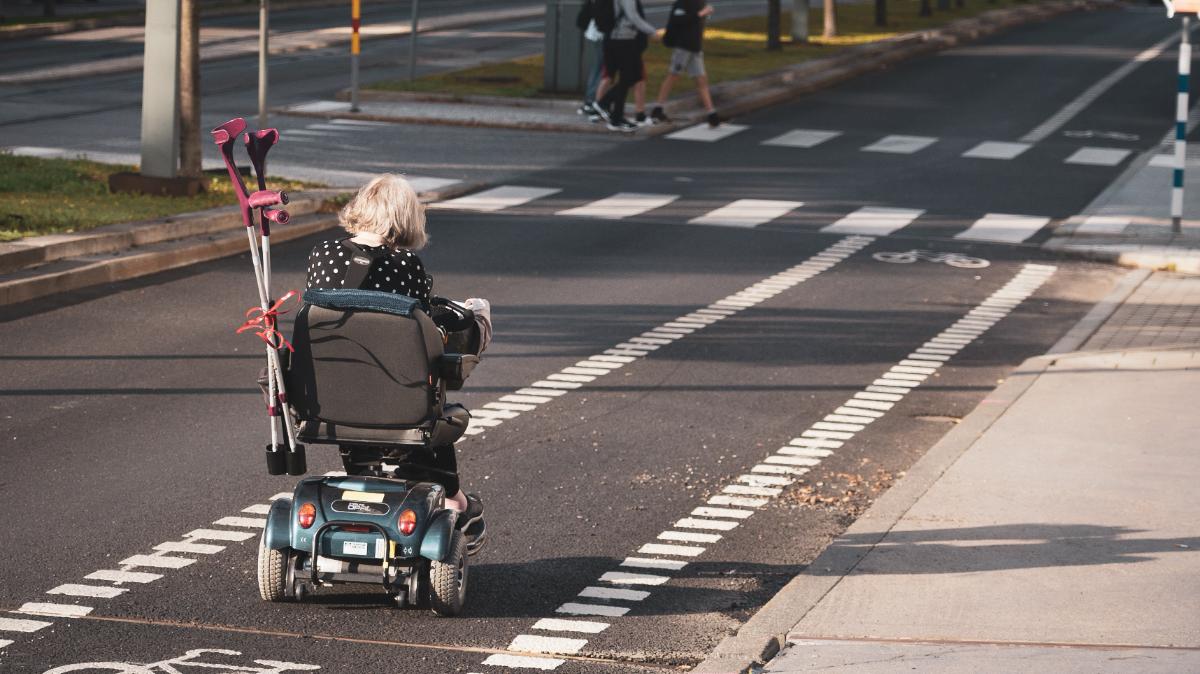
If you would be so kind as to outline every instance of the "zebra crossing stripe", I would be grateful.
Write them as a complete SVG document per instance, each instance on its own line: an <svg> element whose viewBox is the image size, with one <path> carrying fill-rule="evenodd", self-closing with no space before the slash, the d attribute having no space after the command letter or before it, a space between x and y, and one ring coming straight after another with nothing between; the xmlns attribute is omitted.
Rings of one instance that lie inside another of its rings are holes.
<svg viewBox="0 0 1200 674"><path fill-rule="evenodd" d="M918 217L923 214L925 210L868 206L859 209L847 215L831 225L824 227L820 231L826 233L853 234L861 234L875 236L885 236L912 223Z"/></svg>
<svg viewBox="0 0 1200 674"><path fill-rule="evenodd" d="M752 199L739 199L691 220L687 223L697 225L710 225L740 227L754 227L776 219L802 206L804 202Z"/></svg>
<svg viewBox="0 0 1200 674"><path fill-rule="evenodd" d="M531 201L561 192L559 188L545 188L504 185L466 196L430 204L430 207L438 208L484 212L491 212L522 205Z"/></svg>
<svg viewBox="0 0 1200 674"><path fill-rule="evenodd" d="M666 138L676 140L707 142L715 142L743 131L748 127L738 124L726 123L715 128L705 124L696 125L667 135Z"/></svg>
<svg viewBox="0 0 1200 674"><path fill-rule="evenodd" d="M606 219L620 219L634 216L666 205L678 199L681 195L667 194L656 194L621 192L616 194L575 208L559 211L556 215L579 217L588 217Z"/></svg>
<svg viewBox="0 0 1200 674"><path fill-rule="evenodd" d="M1032 146L1030 143L989 141L984 141L960 155L966 158L976 158L1000 160L1011 160L1022 154Z"/></svg>
<svg viewBox="0 0 1200 674"><path fill-rule="evenodd" d="M1019 243L1025 240L1037 232L1049 222L1051 218L1019 215L997 214L988 214L975 222L970 228L956 234L954 238L965 240L974 240L1011 243Z"/></svg>
<svg viewBox="0 0 1200 674"><path fill-rule="evenodd" d="M924 149L936 142L938 138L932 137L905 135L888 135L871 144L861 148L862 151L871 152L897 154L912 154Z"/></svg>
<svg viewBox="0 0 1200 674"><path fill-rule="evenodd" d="M763 142L763 145L788 147L811 148L842 135L841 131L809 129L796 129Z"/></svg>
<svg viewBox="0 0 1200 674"><path fill-rule="evenodd" d="M1090 147L1079 148L1063 162L1070 164L1101 166L1114 166L1121 163L1132 151L1122 148Z"/></svg>

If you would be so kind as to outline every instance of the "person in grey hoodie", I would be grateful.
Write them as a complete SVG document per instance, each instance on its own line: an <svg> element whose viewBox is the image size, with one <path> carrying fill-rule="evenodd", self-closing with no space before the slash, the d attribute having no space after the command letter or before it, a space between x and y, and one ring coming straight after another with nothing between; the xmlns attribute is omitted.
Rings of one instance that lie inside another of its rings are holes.
<svg viewBox="0 0 1200 674"><path fill-rule="evenodd" d="M615 23L604 44L606 74L616 81L597 104L603 111L608 112L608 129L630 132L636 130L637 126L625 118L624 109L629 89L646 76L642 55L650 37L658 35L658 30L646 20L641 0L610 0L614 3Z"/></svg>

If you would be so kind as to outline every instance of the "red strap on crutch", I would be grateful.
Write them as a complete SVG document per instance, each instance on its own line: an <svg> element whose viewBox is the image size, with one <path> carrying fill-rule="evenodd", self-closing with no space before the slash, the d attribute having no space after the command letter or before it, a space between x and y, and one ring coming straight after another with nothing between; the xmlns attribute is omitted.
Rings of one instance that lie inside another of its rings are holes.
<svg viewBox="0 0 1200 674"><path fill-rule="evenodd" d="M247 320L236 331L237 335L253 329L258 331L254 333L269 346L274 349L287 348L290 352L294 352L294 348L276 328L278 316L288 312L280 309L284 303L298 295L297 291L291 290L266 310L261 307L252 307L246 311Z"/></svg>

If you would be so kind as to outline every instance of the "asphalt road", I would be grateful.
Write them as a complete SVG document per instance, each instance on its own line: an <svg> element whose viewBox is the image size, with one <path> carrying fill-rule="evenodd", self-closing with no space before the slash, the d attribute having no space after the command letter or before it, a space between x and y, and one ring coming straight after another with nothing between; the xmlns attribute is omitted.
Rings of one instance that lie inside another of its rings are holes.
<svg viewBox="0 0 1200 674"><path fill-rule="evenodd" d="M252 379L260 365L256 340L232 334L253 294L246 256L1 311L0 510L5 513L0 609L15 611L27 602L75 603L93 609L80 618L43 618L52 625L25 634L0 624L0 668L33 673L79 662L158 662L204 647L238 651L210 656L224 662L285 661L333 671L511 671L484 660L556 637L586 640L557 672L672 671L697 662L806 564L884 489L1026 357L1042 354L1111 288L1120 271L1095 264L1050 258L1035 245L1059 219L1076 213L1126 166L1065 163L1080 148L1143 150L1155 146L1171 123L1172 52L1143 64L1054 132L1011 160L962 157L981 141L1016 142L1097 81L1170 33L1173 25L1146 11L1111 11L1075 15L927 58L735 121L747 128L712 143L664 138L610 146L552 170L524 172L514 184L562 191L490 214L440 208L429 213L433 244L423 255L440 295L489 297L495 306L496 341L460 398L475 409L675 319L712 305L748 307L682 337L460 444L462 475L487 502L490 544L472 563L469 607L459 619L394 609L375 588L321 590L306 604L267 604L256 598L253 539L220 542L224 549L170 555L195 561L179 569L139 568L162 576L107 599L44 593L63 584L116 585L86 577L201 528L256 533L245 518L295 481L265 475L260 462L265 429ZM767 455L830 415L999 290L1032 273L1039 279L985 332L970 337L935 373L716 541L661 541L663 532L712 533L680 522L729 485L762 485L744 478ZM686 224L739 198L804 203L755 228ZM818 230L865 206L908 209L912 223L869 240ZM619 192L675 196L663 207L614 220L560 214ZM991 212L1048 218L1012 244L954 238ZM986 258L988 267L969 270L931 261L889 265L874 254L918 249ZM278 287L299 287L311 238L276 248ZM910 155L861 150L892 133L936 139ZM761 144L797 128L841 133L809 149ZM554 632L534 626L547 617L607 624L598 634ZM601 581L613 570L668 575L661 586ZM657 572L617 565L630 556L688 563L680 569ZM626 615L582 618L558 612L571 602ZM695 558L645 550L646 543L703 547ZM312 447L313 472L337 469L334 452ZM599 600L591 587L649 592ZM400 142L408 128L379 130L382 142ZM40 619L5 611L0 618Z"/></svg>

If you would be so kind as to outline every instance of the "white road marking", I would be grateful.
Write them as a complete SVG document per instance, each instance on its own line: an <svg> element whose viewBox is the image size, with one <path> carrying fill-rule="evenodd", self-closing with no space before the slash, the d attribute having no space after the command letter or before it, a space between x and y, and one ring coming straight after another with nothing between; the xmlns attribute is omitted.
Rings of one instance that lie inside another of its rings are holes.
<svg viewBox="0 0 1200 674"><path fill-rule="evenodd" d="M654 554L693 557L700 555L706 550L703 547L648 543L639 548L638 552L642 554Z"/></svg>
<svg viewBox="0 0 1200 674"><path fill-rule="evenodd" d="M31 633L52 625L53 623L35 620L23 619L17 619L0 617L0 631Z"/></svg>
<svg viewBox="0 0 1200 674"><path fill-rule="evenodd" d="M120 564L124 566L147 567L177 569L193 564L196 560L187 558L175 557L163 555L134 555L121 561Z"/></svg>
<svg viewBox="0 0 1200 674"><path fill-rule="evenodd" d="M891 208L867 206L859 209L847 215L836 222L821 229L820 232L831 233L858 234L877 236L885 236L910 224L925 212L917 209Z"/></svg>
<svg viewBox="0 0 1200 674"><path fill-rule="evenodd" d="M967 229L956 234L954 238L965 240L976 240L1012 243L1019 243L1040 231L1049 222L1051 218L1019 215L1013 215L989 213L974 223Z"/></svg>
<svg viewBox="0 0 1200 674"><path fill-rule="evenodd" d="M612 600L640 601L651 595L650 592L617 588L606 588L590 586L585 588L578 595L579 597Z"/></svg>
<svg viewBox="0 0 1200 674"><path fill-rule="evenodd" d="M280 499L289 499L293 496L293 492L280 492L267 499L273 502Z"/></svg>
<svg viewBox="0 0 1200 674"><path fill-rule="evenodd" d="M704 142L714 142L744 131L747 127L743 125L724 123L717 127L711 127L706 124L701 124L674 132L665 137L669 139Z"/></svg>
<svg viewBox="0 0 1200 674"><path fill-rule="evenodd" d="M1033 146L1029 143L1012 142L984 141L980 143L971 149L963 153L961 157L1001 160L1012 160Z"/></svg>
<svg viewBox="0 0 1200 674"><path fill-rule="evenodd" d="M769 500L764 498L755 498L721 495L714 495L708 499L707 503L711 505L722 506L736 506L754 508L760 507L769 503Z"/></svg>
<svg viewBox="0 0 1200 674"><path fill-rule="evenodd" d="M46 594L109 599L116 597L129 590L126 588L120 588L105 586L101 586L78 584L63 584L51 589Z"/></svg>
<svg viewBox="0 0 1200 674"><path fill-rule="evenodd" d="M629 611L628 607L588 604L568 602L557 608L555 612L564 614L590 616L615 617L623 616Z"/></svg>
<svg viewBox="0 0 1200 674"><path fill-rule="evenodd" d="M685 567L687 562L679 560L670 560L650 558L632 557L627 557L619 565L623 567L674 570L679 570Z"/></svg>
<svg viewBox="0 0 1200 674"><path fill-rule="evenodd" d="M95 610L91 607L71 604L65 604L38 602L27 602L14 612L23 614L69 618L86 616Z"/></svg>
<svg viewBox="0 0 1200 674"><path fill-rule="evenodd" d="M729 520L712 520L696 518L685 518L675 522L674 527L686 529L702 529L724 531L732 530L738 526L738 522Z"/></svg>
<svg viewBox="0 0 1200 674"><path fill-rule="evenodd" d="M727 508L705 507L697 507L691 511L692 516L703 517L727 518L738 519L746 519L752 515L755 511Z"/></svg>
<svg viewBox="0 0 1200 674"><path fill-rule="evenodd" d="M576 654L587 644L587 640L558 637L553 637L534 635L517 635L509 646L507 650L530 653L563 654Z"/></svg>
<svg viewBox="0 0 1200 674"><path fill-rule="evenodd" d="M557 212L557 216L588 217L606 219L621 219L635 216L648 211L662 207L678 199L680 195L623 192L577 207Z"/></svg>
<svg viewBox="0 0 1200 674"><path fill-rule="evenodd" d="M266 518L232 517L224 517L212 523L215 525L222 526L253 528L264 528L266 525Z"/></svg>
<svg viewBox="0 0 1200 674"><path fill-rule="evenodd" d="M148 572L139 572L119 570L99 570L85 576L85 580L96 580L107 581L117 583L138 583L143 584L152 582L162 578L162 575Z"/></svg>
<svg viewBox="0 0 1200 674"><path fill-rule="evenodd" d="M532 626L533 629L538 629L550 631L579 632L584 633L597 634L607 629L610 625L609 623L579 620L571 620L551 618L541 619Z"/></svg>
<svg viewBox="0 0 1200 674"><path fill-rule="evenodd" d="M245 541L255 536L253 532L234 531L228 530L200 529L196 529L185 534L183 538L188 538L204 540L215 540L235 542Z"/></svg>
<svg viewBox="0 0 1200 674"><path fill-rule="evenodd" d="M166 542L154 546L154 550L164 552L175 552L193 554L213 554L224 550L226 546L208 544L185 542Z"/></svg>
<svg viewBox="0 0 1200 674"><path fill-rule="evenodd" d="M749 474L745 474L738 477L737 481L756 487L772 487L776 486L783 487L791 484L795 481L788 478Z"/></svg>
<svg viewBox="0 0 1200 674"><path fill-rule="evenodd" d="M1177 34L1173 34L1138 54L1130 61L1122 65L1090 87L1055 113L1049 118L1020 139L1022 142L1037 143L1047 138L1113 86L1143 63L1156 59L1165 49L1179 38Z"/></svg>
<svg viewBox="0 0 1200 674"><path fill-rule="evenodd" d="M747 495L776 497L783 491L781 489L765 487L760 487L741 485L728 485L721 490L726 494Z"/></svg>
<svg viewBox="0 0 1200 674"><path fill-rule="evenodd" d="M817 458L802 456L789 456L795 452L795 448L786 446L779 449L777 452L786 456L770 456L764 459L766 463L783 465L812 467L821 463L821 459Z"/></svg>
<svg viewBox="0 0 1200 674"><path fill-rule="evenodd" d="M714 543L720 540L721 536L717 534L708 534L696 532L666 531L661 533L656 537L660 540L664 540L701 543Z"/></svg>
<svg viewBox="0 0 1200 674"><path fill-rule="evenodd" d="M546 188L505 185L445 201L431 203L429 206L435 208L473 211L482 212L493 212L517 206L561 192L559 188Z"/></svg>
<svg viewBox="0 0 1200 674"><path fill-rule="evenodd" d="M808 129L797 129L785 133L781 135L763 142L762 145L807 148L812 148L843 134L839 131Z"/></svg>
<svg viewBox="0 0 1200 674"><path fill-rule="evenodd" d="M509 411L520 412L529 411L536 409L537 405L502 402L492 402L484 404L483 408L487 409Z"/></svg>
<svg viewBox="0 0 1200 674"><path fill-rule="evenodd" d="M2 639L0 639L0 649L2 649L14 643L12 640Z"/></svg>
<svg viewBox="0 0 1200 674"><path fill-rule="evenodd" d="M243 509L241 512L249 514L265 515L269 513L270 509L270 504L254 504Z"/></svg>
<svg viewBox="0 0 1200 674"><path fill-rule="evenodd" d="M862 148L862 151L871 152L901 154L913 154L935 143L938 139L934 137L903 135L888 135L873 143Z"/></svg>
<svg viewBox="0 0 1200 674"><path fill-rule="evenodd" d="M739 199L707 213L688 221L689 224L740 227L751 228L772 221L802 206L804 202L754 199Z"/></svg>
<svg viewBox="0 0 1200 674"><path fill-rule="evenodd" d="M665 583L670 580L669 576L612 571L602 574L599 580L603 582L607 582L616 584L639 585L660 585Z"/></svg>
<svg viewBox="0 0 1200 674"><path fill-rule="evenodd" d="M552 670L566 662L561 659L532 657L504 654L493 654L482 662L486 665L513 668Z"/></svg>
<svg viewBox="0 0 1200 674"><path fill-rule="evenodd" d="M1063 163L1072 164L1102 166L1114 166L1120 163L1130 154L1130 150L1118 148L1082 147L1066 159Z"/></svg>

